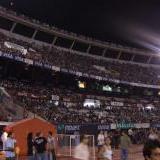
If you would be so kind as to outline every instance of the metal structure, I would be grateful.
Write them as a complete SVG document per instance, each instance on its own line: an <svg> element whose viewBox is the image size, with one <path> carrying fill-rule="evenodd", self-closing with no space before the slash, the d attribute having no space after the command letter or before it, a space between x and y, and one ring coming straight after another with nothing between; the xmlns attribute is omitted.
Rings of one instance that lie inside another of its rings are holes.
<svg viewBox="0 0 160 160"><path fill-rule="evenodd" d="M62 134L58 134L55 139L56 139L56 155L59 157L73 157L74 154L74 150L76 146L80 143L80 135L70 135ZM88 135L89 139L89 145L90 159L95 160L96 158L95 139L94 135Z"/></svg>
<svg viewBox="0 0 160 160"><path fill-rule="evenodd" d="M70 51L76 51L73 53L79 52L83 53L87 56L89 55L102 58L108 58L114 60L129 62L134 62L144 64L148 64L159 65L160 61L159 54L152 53L148 51L143 50L124 46L107 42L104 42L73 33L68 32L49 25L47 24L41 23L37 20L32 19L27 17L23 15L18 15L14 12L6 9L2 7L0 7L0 24L1 22L0 28L8 30L11 34L20 34L17 32L20 25L23 30L27 30L29 33L29 29L30 31L29 36L28 36L21 34L24 37L28 37L31 41L35 42L33 41L37 40L43 44L48 45L52 48L52 46L55 46L62 47ZM47 41L43 39L38 39L39 35L40 35L42 34L46 37ZM7 26L2 25L5 20L5 25L7 24Z"/></svg>

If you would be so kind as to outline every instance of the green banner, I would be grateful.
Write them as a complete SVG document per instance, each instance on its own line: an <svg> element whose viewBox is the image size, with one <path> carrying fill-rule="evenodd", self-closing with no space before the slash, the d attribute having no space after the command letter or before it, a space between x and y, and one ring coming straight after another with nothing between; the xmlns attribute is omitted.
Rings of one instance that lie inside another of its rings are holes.
<svg viewBox="0 0 160 160"><path fill-rule="evenodd" d="M135 124L133 123L118 123L120 124L116 124L116 128L119 129L124 129L135 128Z"/></svg>

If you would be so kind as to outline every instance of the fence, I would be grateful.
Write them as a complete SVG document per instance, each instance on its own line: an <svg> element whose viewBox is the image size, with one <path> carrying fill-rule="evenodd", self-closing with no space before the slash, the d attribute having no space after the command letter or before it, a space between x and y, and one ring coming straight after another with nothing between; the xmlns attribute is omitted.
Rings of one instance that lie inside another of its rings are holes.
<svg viewBox="0 0 160 160"><path fill-rule="evenodd" d="M56 137L56 153L58 157L73 157L74 153L74 150L76 146L80 144L80 136L78 135L68 135L58 134ZM89 141L89 148L90 156L92 160L95 160L96 155L95 152L95 142L94 135L88 135Z"/></svg>

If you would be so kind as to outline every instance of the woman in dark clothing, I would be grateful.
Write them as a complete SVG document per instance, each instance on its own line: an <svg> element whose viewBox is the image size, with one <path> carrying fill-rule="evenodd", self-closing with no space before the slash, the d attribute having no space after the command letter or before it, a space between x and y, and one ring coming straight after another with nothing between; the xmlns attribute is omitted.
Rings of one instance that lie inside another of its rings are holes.
<svg viewBox="0 0 160 160"><path fill-rule="evenodd" d="M27 146L28 150L27 151L28 156L28 160L34 160L33 147L34 149L33 140L33 133L29 133L27 137Z"/></svg>

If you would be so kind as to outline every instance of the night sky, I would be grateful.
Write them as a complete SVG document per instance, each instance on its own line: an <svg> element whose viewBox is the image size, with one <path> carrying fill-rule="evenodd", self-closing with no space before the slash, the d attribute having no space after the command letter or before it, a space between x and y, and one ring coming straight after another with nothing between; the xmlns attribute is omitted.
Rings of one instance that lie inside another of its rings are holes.
<svg viewBox="0 0 160 160"><path fill-rule="evenodd" d="M0 4L6 7L10 7L18 12L40 20L48 23L60 28L77 33L102 40L117 43L124 45L149 48L150 47L158 49L160 48L160 0L96 0L0 0ZM13 6L10 5L12 1L13 2Z"/></svg>

